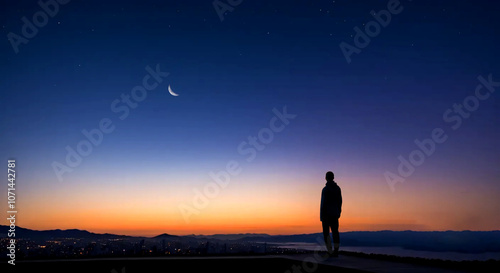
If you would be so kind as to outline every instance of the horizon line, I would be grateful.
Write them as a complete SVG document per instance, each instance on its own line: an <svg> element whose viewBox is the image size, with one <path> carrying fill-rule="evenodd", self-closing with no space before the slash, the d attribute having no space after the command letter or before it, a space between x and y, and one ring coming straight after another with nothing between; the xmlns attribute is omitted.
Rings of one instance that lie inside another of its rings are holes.
<svg viewBox="0 0 500 273"><path fill-rule="evenodd" d="M73 228L67 229L58 229L60 228L52 229L47 229L43 230L27 228L26 227L16 226L16 228L20 228L35 231L56 231L54 230L66 231L73 230L84 231L95 234L102 235L112 235L134 237L140 237L153 238L165 234L175 236L205 236L228 235L257 235L280 236L303 235L307 235L323 233L321 231L310 233L304 233L282 234L276 234L272 235L267 233L252 232L240 233L226 233L204 234L185 234L181 235L164 232L156 235L151 236L139 235L132 235L112 233L107 232L101 233L88 230L84 229ZM398 232L455 232L500 232L500 229L492 230L448 230L450 229L444 230L396 230L383 229L379 230L358 230L342 231L339 233L362 232L381 232L385 231ZM1 226L9 227L9 225L0 225Z"/></svg>

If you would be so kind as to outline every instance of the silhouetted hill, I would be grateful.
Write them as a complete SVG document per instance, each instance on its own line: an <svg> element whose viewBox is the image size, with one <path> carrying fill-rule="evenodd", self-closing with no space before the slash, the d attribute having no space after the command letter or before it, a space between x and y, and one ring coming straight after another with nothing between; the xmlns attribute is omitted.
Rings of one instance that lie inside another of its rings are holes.
<svg viewBox="0 0 500 273"><path fill-rule="evenodd" d="M193 235L194 237L202 239L207 239L228 240L239 240L243 238L250 238L254 237L259 238L267 238L271 237L271 235L260 233L240 233L238 234L224 234L204 235Z"/></svg>
<svg viewBox="0 0 500 273"><path fill-rule="evenodd" d="M500 252L500 231L431 231L427 232L409 231L379 231L367 232L359 231L341 233L341 242L343 246L374 246L378 247L393 246L416 250L431 251L450 251L467 253ZM257 241L273 243L284 243L291 242L314 243L321 242L323 237L321 233L315 233L313 234L289 235L284 235L256 237L245 237L240 239L240 241Z"/></svg>
<svg viewBox="0 0 500 273"><path fill-rule="evenodd" d="M278 243L296 242L311 243L317 243L317 238L321 238L322 241L323 235L319 233L314 233L312 234L287 235L277 235L255 236L249 236L238 239L240 241L259 241L273 243L271 242Z"/></svg>
<svg viewBox="0 0 500 273"><path fill-rule="evenodd" d="M175 239L180 237L180 236L168 234L166 233L164 233L157 236L151 238L155 239Z"/></svg>
<svg viewBox="0 0 500 273"><path fill-rule="evenodd" d="M62 230L59 229L38 231L20 227L16 227L15 233L17 238L29 239L34 240L49 240L65 238L95 239L112 239L125 238L129 238L132 236L109 234L108 233L102 234L94 233L83 230L74 229ZM7 238L9 227L10 226L0 225L0 237Z"/></svg>
<svg viewBox="0 0 500 273"><path fill-rule="evenodd" d="M429 232L401 231L399 232L391 231L380 231L376 232L353 232L343 234L344 243L355 246L400 246L409 249L431 251L451 251L469 253L494 252L500 251L500 231L445 231L439 232L435 231Z"/></svg>

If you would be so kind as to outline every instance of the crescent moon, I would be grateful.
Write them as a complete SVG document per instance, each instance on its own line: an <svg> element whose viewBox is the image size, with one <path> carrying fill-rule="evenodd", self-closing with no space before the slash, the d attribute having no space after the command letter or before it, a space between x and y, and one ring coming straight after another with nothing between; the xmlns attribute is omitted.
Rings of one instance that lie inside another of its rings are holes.
<svg viewBox="0 0 500 273"><path fill-rule="evenodd" d="M172 90L170 85L169 84L168 89L169 93L173 96L178 96L178 94L174 93Z"/></svg>

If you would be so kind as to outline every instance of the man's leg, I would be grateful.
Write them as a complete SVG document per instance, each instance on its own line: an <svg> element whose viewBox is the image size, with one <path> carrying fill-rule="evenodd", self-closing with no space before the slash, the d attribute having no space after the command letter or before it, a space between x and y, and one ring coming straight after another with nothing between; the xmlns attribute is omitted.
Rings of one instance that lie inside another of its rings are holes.
<svg viewBox="0 0 500 273"><path fill-rule="evenodd" d="M324 238L328 253L331 254L332 254L332 248L329 231L330 228L328 223L325 221L323 221L322 224L323 234Z"/></svg>
<svg viewBox="0 0 500 273"><path fill-rule="evenodd" d="M340 243L339 228L339 220L337 219L333 221L332 222L331 227L333 240L334 244L334 254L338 254L339 247Z"/></svg>

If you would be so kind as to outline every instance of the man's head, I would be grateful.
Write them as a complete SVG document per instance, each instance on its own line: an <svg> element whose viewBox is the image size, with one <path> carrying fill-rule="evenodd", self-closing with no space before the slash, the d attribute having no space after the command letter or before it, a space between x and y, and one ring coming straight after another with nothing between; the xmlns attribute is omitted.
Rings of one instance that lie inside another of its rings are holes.
<svg viewBox="0 0 500 273"><path fill-rule="evenodd" d="M326 181L333 181L334 179L334 173L330 171L327 172L325 177Z"/></svg>

